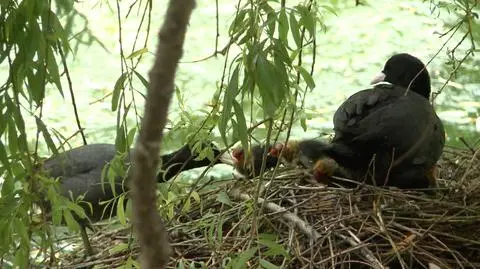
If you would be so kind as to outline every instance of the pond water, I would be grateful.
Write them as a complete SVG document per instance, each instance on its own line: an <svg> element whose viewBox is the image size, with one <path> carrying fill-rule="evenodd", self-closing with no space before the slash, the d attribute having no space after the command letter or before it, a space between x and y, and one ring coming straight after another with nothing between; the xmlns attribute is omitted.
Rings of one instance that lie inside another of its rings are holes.
<svg viewBox="0 0 480 269"><path fill-rule="evenodd" d="M336 10L336 15L324 10L323 18L328 30L318 32L314 76L316 87L307 97L306 108L313 116L307 121L308 129L306 133L299 127L295 127L292 134L296 137L315 137L320 132L330 132L332 127L332 116L338 105L351 94L367 87L371 78L379 72L387 58L396 52L409 52L427 62L442 46L445 41L435 33L444 31L443 19L431 14L430 5L419 1L388 1L366 1L366 5L356 7L353 0L332 7ZM89 142L113 142L115 134L116 113L111 111L111 97L103 98L111 92L116 80L121 73L119 53L118 30L115 8L103 2L94 3L87 1L76 4L89 21L87 27L103 42L104 48L95 43L89 47L80 46L75 57L70 59L70 66L79 113ZM199 0L194 12L187 35L185 51L176 81L190 110L204 108L211 98L221 77L224 60L223 56L193 63L212 54L215 42L215 6L213 1ZM436 108L446 126L449 145L460 145L458 137L464 137L470 144L477 140L480 129L480 85L477 81L478 68L471 62L471 68L448 85L436 101ZM76 125L68 93L65 101L55 89L49 89L44 114L47 125L61 132L67 137L75 132ZM222 1L219 6L220 30L220 49L227 43L227 29L233 18L236 1ZM439 89L448 76L445 65L447 57L444 49L429 65L434 90ZM123 40L127 55L131 53L131 46L136 35L138 16L122 23ZM154 5L152 28L157 29L162 22L165 8ZM146 77L154 56L150 53L137 70ZM173 100L170 119L176 121L179 109L177 100ZM149 52L155 51L156 35L153 29L148 42ZM127 13L129 3L122 2L122 18ZM33 135L34 120L28 118L27 123ZM453 40L445 48L452 48L459 38ZM6 74L7 68L3 65L0 74ZM82 27L85 21L78 19L78 27ZM168 150L179 145L168 144ZM81 143L79 138L72 144ZM305 62L312 61L307 56ZM138 11L134 8L133 14Z"/></svg>

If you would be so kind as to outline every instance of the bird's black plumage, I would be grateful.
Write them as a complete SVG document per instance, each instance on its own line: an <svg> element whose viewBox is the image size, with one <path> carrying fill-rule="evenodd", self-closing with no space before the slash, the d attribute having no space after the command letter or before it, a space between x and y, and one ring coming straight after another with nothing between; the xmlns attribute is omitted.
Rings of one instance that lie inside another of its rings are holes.
<svg viewBox="0 0 480 269"><path fill-rule="evenodd" d="M49 176L59 179L60 194L68 198L72 197L76 199L83 194L83 201L87 202L91 205L84 203L81 204L84 209L88 219L77 219L82 227L82 237L86 237L85 227L90 227L90 221L98 221L116 214L116 203L113 203L113 210L105 211L106 204L101 204L102 201L107 201L126 191L126 187L121 177L115 178L113 191L109 182L107 179L102 178L102 170L110 163L117 153L115 145L111 144L90 144L68 150L52 157L46 160L43 165L44 169ZM194 160L197 156L193 154L189 146L185 145L177 151L161 156L162 168L157 177L157 181L162 182L167 181L175 176L179 172L199 167L201 167L211 164L209 159ZM83 238L87 248L90 249L88 239ZM214 156L218 156L220 152L214 148ZM124 162L129 163L131 159L127 156Z"/></svg>
<svg viewBox="0 0 480 269"><path fill-rule="evenodd" d="M92 204L92 213L90 209L87 205L83 206L87 214L92 221L97 221L102 219L103 210L104 206L100 206L98 202L108 200L114 197L114 193L107 179L102 179L102 170L116 155L115 145L109 144L91 144L68 150L50 158L45 161L43 167L48 176L59 179L60 194L68 198L72 197L75 199L83 194L83 200ZM119 194L124 192L122 178L119 177L115 179L115 193ZM88 220L82 220L81 224Z"/></svg>
<svg viewBox="0 0 480 269"><path fill-rule="evenodd" d="M198 155L192 154L192 150L189 145L185 145L178 150L171 153L167 154L161 156L162 167L161 171L157 174L157 182L163 182L167 181L171 179L180 172L196 168L203 167L210 165L214 161L214 165L221 162L219 160L210 160L206 158L197 159ZM213 151L213 159L217 158L221 152L214 145L210 145Z"/></svg>
<svg viewBox="0 0 480 269"><path fill-rule="evenodd" d="M430 80L428 72L422 62L413 56L404 53L395 55L389 59L385 65L382 79L391 84L379 84L370 89L364 90L356 93L347 99L336 111L333 119L335 135L326 152L342 166L348 169L355 177L359 178L369 174L366 179L372 183L379 185L389 185L404 188L426 188L429 184L427 173L435 164L441 155L445 141L445 132L441 121L436 114L428 99L430 92Z"/></svg>

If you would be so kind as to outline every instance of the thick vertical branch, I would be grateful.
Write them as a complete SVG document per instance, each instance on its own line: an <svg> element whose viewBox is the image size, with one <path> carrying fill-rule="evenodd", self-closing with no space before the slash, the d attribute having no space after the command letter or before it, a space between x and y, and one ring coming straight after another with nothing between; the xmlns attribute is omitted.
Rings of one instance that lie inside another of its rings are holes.
<svg viewBox="0 0 480 269"><path fill-rule="evenodd" d="M170 0L165 20L158 36L159 40L155 62L149 74L150 82L146 100L144 116L134 154L134 167L130 184L133 203L133 222L141 250L141 262L142 268L164 268L168 261L171 251L164 225L156 209L156 185L155 174L159 159L159 152L163 129L166 123L168 110L171 98L174 91L174 78L178 63L182 55L182 50L187 26L195 4L195 0Z"/></svg>

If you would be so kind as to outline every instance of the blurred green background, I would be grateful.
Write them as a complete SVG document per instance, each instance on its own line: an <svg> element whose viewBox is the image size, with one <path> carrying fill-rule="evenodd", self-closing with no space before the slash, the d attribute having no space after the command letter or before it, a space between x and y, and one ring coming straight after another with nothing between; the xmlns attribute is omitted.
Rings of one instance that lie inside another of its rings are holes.
<svg viewBox="0 0 480 269"><path fill-rule="evenodd" d="M397 52L406 52L414 54L426 63L441 49L446 40L438 35L449 28L444 24L455 19L453 14L432 10L431 2L413 1L363 1L364 5L356 6L353 1L326 1L325 5L334 10L335 14L326 10L322 13L326 29L319 29L317 36L316 61L314 76L316 87L307 97L306 107L311 116L307 123L308 129L306 133L298 126L294 126L293 137L315 137L320 132L331 132L333 112L350 94L368 87L371 78L380 71L388 57ZM115 3L103 1L83 1L74 5L85 17L77 17L74 26L79 30L87 26L104 45L94 42L90 45L79 46L76 54L68 59L80 118L89 142L114 142L117 112L111 112L111 93L115 83L121 72L119 50L119 29ZM216 90L222 74L224 59L222 54L199 62L214 52L216 29L216 9L214 1L198 0L187 35L185 51L176 81L188 109L194 111L205 108ZM458 137L465 137L466 141L473 144L477 139L480 129L480 83L479 68L475 60L470 60L445 88L435 102L438 113L446 125L449 145L462 146ZM43 118L48 127L56 129L67 137L75 133L76 125L68 91L64 90L65 99L49 84ZM451 68L447 66L447 50L455 46L462 35L458 35L447 44L430 63L428 67L432 77L433 91L438 90L448 78ZM152 30L147 47L149 52L137 69L146 78L151 67L156 41L156 31L162 22L166 1L156 1L152 11ZM122 24L122 40L126 47L134 43L140 18L135 7L127 19L130 2L122 1L120 5ZM235 1L219 1L219 49L224 48L228 39L227 30L235 15ZM178 120L179 104L175 98L172 104L169 118L173 123ZM35 126L33 118L27 118L30 139L34 139ZM164 150L172 150L181 144L168 139ZM0 75L5 77L8 67L2 65ZM72 145L81 145L81 140L78 136L73 140ZM41 153L49 154L43 145ZM311 57L304 57L310 62ZM143 99L137 103L142 105Z"/></svg>

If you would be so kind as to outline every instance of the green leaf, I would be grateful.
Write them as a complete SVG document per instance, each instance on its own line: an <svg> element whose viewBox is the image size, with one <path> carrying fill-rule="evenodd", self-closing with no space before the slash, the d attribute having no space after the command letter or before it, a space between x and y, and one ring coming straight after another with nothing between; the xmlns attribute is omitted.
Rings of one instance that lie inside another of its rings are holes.
<svg viewBox="0 0 480 269"><path fill-rule="evenodd" d="M10 170L10 163L8 159L8 155L5 146L1 140L0 141L0 161L2 165L6 170ZM3 195L3 191L6 187L9 191L6 193L10 193L12 191L13 191L12 186L8 187L4 186L10 182L11 181L7 179L11 177L5 177L2 186L2 193Z"/></svg>
<svg viewBox="0 0 480 269"><path fill-rule="evenodd" d="M114 89L112 95L112 105L111 107L112 111L116 111L118 107L119 103L120 95L121 93L124 88L124 83L127 77L127 73L123 73L117 80L115 84Z"/></svg>
<svg viewBox="0 0 480 269"><path fill-rule="evenodd" d="M221 114L218 126L221 136L225 145L228 145L227 137L226 134L227 124L230 118L232 106L234 100L238 92L239 74L239 65L237 65L230 79L229 84L224 95L223 106L223 110Z"/></svg>
<svg viewBox="0 0 480 269"><path fill-rule="evenodd" d="M107 173L109 186L108 184L108 186L114 195L115 196L117 196L117 192L116 190L119 183L120 185L120 180L125 176L124 157L126 153L122 153L124 154L118 154L110 161L109 165L104 167L104 170L107 166L108 168Z"/></svg>
<svg viewBox="0 0 480 269"><path fill-rule="evenodd" d="M0 98L0 112L5 112L0 116L5 117L9 114L9 110L7 106L3 101L2 103L3 98ZM8 121L7 120L3 120L1 121L0 122L0 136L2 136L6 130Z"/></svg>
<svg viewBox="0 0 480 269"><path fill-rule="evenodd" d="M283 267L279 266L278 266L262 258L260 258L259 261L259 263L262 268L269 269L278 269Z"/></svg>
<svg viewBox="0 0 480 269"><path fill-rule="evenodd" d="M32 100L39 106L41 101L44 96L43 91L44 87L43 82L40 77L34 74L33 72L29 71L27 75L28 85L28 89L31 95Z"/></svg>
<svg viewBox="0 0 480 269"><path fill-rule="evenodd" d="M68 36L63 27L57 16L53 11L49 10L49 14L50 24L54 30L56 34L56 35L61 41L61 45L63 46L63 50L66 52L71 51L71 49L69 45Z"/></svg>
<svg viewBox="0 0 480 269"><path fill-rule="evenodd" d="M302 109L297 113L297 117L299 118L301 126L305 133L307 131L307 127L306 122L307 118L305 113L303 109Z"/></svg>
<svg viewBox="0 0 480 269"><path fill-rule="evenodd" d="M82 219L86 218L85 210L79 205L78 204L67 199L66 200L66 205L69 210L72 211L78 216ZM88 203L84 201L80 201L83 202L81 203L88 204Z"/></svg>
<svg viewBox="0 0 480 269"><path fill-rule="evenodd" d="M234 111L235 109L235 114L237 118L236 125L236 130L238 137L237 137L241 142L244 149L248 148L248 133L247 122L244 115L243 110L239 103L236 101L234 101L233 105Z"/></svg>
<svg viewBox="0 0 480 269"><path fill-rule="evenodd" d="M201 200L200 196L197 191L193 191L191 192L191 196L196 202L196 203L200 204Z"/></svg>
<svg viewBox="0 0 480 269"><path fill-rule="evenodd" d="M115 144L116 148L119 152L125 152L125 150L127 147L127 143L125 135L125 128L123 124L123 122L117 129Z"/></svg>
<svg viewBox="0 0 480 269"><path fill-rule="evenodd" d="M70 229L74 231L78 231L80 230L80 226L79 225L75 220L71 212L67 210L64 210L63 212L63 216L67 225Z"/></svg>
<svg viewBox="0 0 480 269"><path fill-rule="evenodd" d="M260 94L262 98L262 103L265 114L269 117L273 117L276 110L280 105L283 99L285 92L285 87L281 84L282 79L272 63L268 61L263 53L259 53L257 57L255 73L255 78L257 82Z"/></svg>
<svg viewBox="0 0 480 269"><path fill-rule="evenodd" d="M150 85L148 81L140 74L135 70L133 70L134 73L139 79L146 89L149 89L149 85Z"/></svg>
<svg viewBox="0 0 480 269"><path fill-rule="evenodd" d="M244 24L244 20L246 15L249 10L250 9L244 9L240 10L234 19L232 23L229 28L229 35L233 35L238 32L242 27Z"/></svg>
<svg viewBox="0 0 480 269"><path fill-rule="evenodd" d="M279 15L278 19L279 39L283 41L286 44L288 44L288 28L289 30L288 19L286 13L285 8L282 8Z"/></svg>
<svg viewBox="0 0 480 269"><path fill-rule="evenodd" d="M15 195L15 178L11 176L6 176L8 177L4 177L4 181L1 187L1 195L4 197L8 197L12 195ZM1 214L6 214L6 216L7 216L11 215L6 213L10 212L8 211L8 207L11 207L12 213L13 215L13 209L14 211L16 205L16 201L12 198L13 201L8 201L10 202L8 205L2 204L1 211L2 209Z"/></svg>
<svg viewBox="0 0 480 269"><path fill-rule="evenodd" d="M257 251L257 247L253 247L244 251L236 258L232 260L233 264L233 269L247 268L247 263L254 255Z"/></svg>
<svg viewBox="0 0 480 269"><path fill-rule="evenodd" d="M4 187L5 189L5 184L3 184L2 187L2 196L0 199L1 211L0 212L1 219L1 223L6 222L5 225L10 225L10 221L15 218L16 211L18 207L18 199L17 199L13 197L17 194L13 193L13 189L12 187L12 191L8 192L3 190ZM9 230L13 228L11 227L2 227ZM13 180L9 180L13 183L14 183ZM13 184L9 183L7 183L11 185Z"/></svg>
<svg viewBox="0 0 480 269"><path fill-rule="evenodd" d="M121 224L124 225L128 224L127 223L125 215L125 210L124 205L125 195L120 195L117 202L117 215Z"/></svg>
<svg viewBox="0 0 480 269"><path fill-rule="evenodd" d="M267 19L265 23L267 26L267 32L270 38L274 38L276 22L277 21L275 12L270 12L272 13L267 13Z"/></svg>
<svg viewBox="0 0 480 269"><path fill-rule="evenodd" d="M169 219L173 218L174 214L175 216L175 210L174 212L175 208L176 210L175 203L171 203L172 202L171 201L175 200L176 196L173 192L168 192L167 197L167 201L170 202L170 203L168 203L167 211L167 215Z"/></svg>
<svg viewBox="0 0 480 269"><path fill-rule="evenodd" d="M127 148L130 148L134 140L134 138L136 133L136 129L135 127L131 129L130 130L127 135Z"/></svg>
<svg viewBox="0 0 480 269"><path fill-rule="evenodd" d="M240 104L235 100L233 102L234 111L236 116L237 122L237 131L238 137L242 144L242 147L246 149L247 147L248 149L248 130L245 117L244 112Z"/></svg>
<svg viewBox="0 0 480 269"><path fill-rule="evenodd" d="M36 116L35 115L36 124L39 131L41 132L48 147L53 153L54 154L58 154L57 148L56 148L55 144L52 139L49 132L48 131L46 126L42 120Z"/></svg>
<svg viewBox="0 0 480 269"><path fill-rule="evenodd" d="M54 225L60 225L62 221L62 210L57 207L53 207L52 214L52 221Z"/></svg>
<svg viewBox="0 0 480 269"><path fill-rule="evenodd" d="M292 65L292 61L288 53L287 48L283 42L279 40L275 40L273 50L274 48L274 57L275 61L277 64L277 61L287 65L290 66ZM276 64L277 66L278 68L278 65ZM283 68L285 67L283 66L282 66Z"/></svg>
<svg viewBox="0 0 480 269"><path fill-rule="evenodd" d="M278 78L277 81L278 85L276 91L278 92L275 94L279 96L278 104L276 105L280 105L285 96L288 92L288 88L284 86L288 83L288 75L285 64L289 65L280 59L283 58L277 54L276 53L274 58L274 62L275 74L276 72Z"/></svg>
<svg viewBox="0 0 480 269"><path fill-rule="evenodd" d="M302 67L303 66L298 66L298 70L299 70L301 75L307 84L307 86L311 89L309 90L313 90L315 87L316 86L314 81L312 77L309 72Z"/></svg>
<svg viewBox="0 0 480 269"><path fill-rule="evenodd" d="M224 204L231 205L232 205L232 203L227 193L223 191L219 193L218 194L216 200L217 201Z"/></svg>
<svg viewBox="0 0 480 269"><path fill-rule="evenodd" d="M13 113L12 113L14 118L11 120L14 120L14 126L15 124L20 134L16 134L19 138L18 140L21 140L21 136L26 137L25 130L25 123L19 108L18 106L11 103L13 105L9 107ZM16 137L15 140L17 140L18 139ZM20 143L18 146L20 146L21 147ZM17 151L13 151L11 152L15 152Z"/></svg>
<svg viewBox="0 0 480 269"><path fill-rule="evenodd" d="M23 216L21 215L16 218L13 219L14 226L15 228L14 229L15 231L21 239L22 241L27 242L29 241L28 229L26 225L27 224L21 221L25 218L21 218L27 216Z"/></svg>
<svg viewBox="0 0 480 269"><path fill-rule="evenodd" d="M125 269L131 268L135 268L140 269L140 265L137 261L132 258L132 256L129 256L125 264Z"/></svg>
<svg viewBox="0 0 480 269"><path fill-rule="evenodd" d="M206 158L211 161L212 159L213 161L214 157L213 150L211 149L212 148L206 147L202 149L201 150L198 154L198 156L194 159L199 161L201 160L204 160Z"/></svg>
<svg viewBox="0 0 480 269"><path fill-rule="evenodd" d="M131 199L127 199L125 210L125 215L131 219L132 215L132 201Z"/></svg>
<svg viewBox="0 0 480 269"><path fill-rule="evenodd" d="M8 145L10 152L17 152L18 148L18 138L17 140L18 134L15 125L15 119L13 118L9 118L8 121Z"/></svg>
<svg viewBox="0 0 480 269"><path fill-rule="evenodd" d="M223 216L221 215L217 218L216 219L216 239L219 245L223 244L223 226L225 221Z"/></svg>
<svg viewBox="0 0 480 269"><path fill-rule="evenodd" d="M146 48L143 48L139 50L133 52L133 53L126 57L126 59L130 59L141 56L142 54L143 56L143 54L148 52L148 48L144 47Z"/></svg>
<svg viewBox="0 0 480 269"><path fill-rule="evenodd" d="M189 268L192 269L208 269L208 268L205 263L206 262L200 261L201 262L196 261L192 261L190 264Z"/></svg>
<svg viewBox="0 0 480 269"><path fill-rule="evenodd" d="M266 246L268 249L267 251L263 252L263 255L267 257L272 256L277 256L279 255L285 257L289 257L289 255L282 245L277 243L276 240L271 240L264 237L264 238L259 239L259 243L262 245Z"/></svg>
<svg viewBox="0 0 480 269"><path fill-rule="evenodd" d="M181 259L177 261L177 264L175 268L178 269L183 269L187 268L185 266L186 261L183 259Z"/></svg>
<svg viewBox="0 0 480 269"><path fill-rule="evenodd" d="M302 18L300 20L300 24L302 24L312 37L314 36L316 32L315 31L315 20L313 16L313 13L306 8L303 8L301 14L302 14Z"/></svg>
<svg viewBox="0 0 480 269"><path fill-rule="evenodd" d="M15 254L15 263L16 267L14 268L27 268L27 262L29 259L30 258L28 254L29 254L29 250L28 249L27 244L20 244L18 248L16 249Z"/></svg>
<svg viewBox="0 0 480 269"><path fill-rule="evenodd" d="M128 249L129 248L129 244L125 243L121 243L116 245L115 246L107 251L111 254L113 254L118 253Z"/></svg>
<svg viewBox="0 0 480 269"><path fill-rule="evenodd" d="M62 86L60 80L60 76L58 66L56 60L54 56L54 53L51 47L48 48L47 59L47 66L48 74L50 78L56 86L59 91L63 91Z"/></svg>
<svg viewBox="0 0 480 269"><path fill-rule="evenodd" d="M270 233L260 233L259 236L259 238L263 240L267 240L276 242L277 240L278 235Z"/></svg>
<svg viewBox="0 0 480 269"><path fill-rule="evenodd" d="M293 11L290 14L290 26L292 34L292 35L297 46L297 48L300 48L301 46L301 34L298 22Z"/></svg>
<svg viewBox="0 0 480 269"><path fill-rule="evenodd" d="M188 213L186 212L190 211L191 207L191 202L189 198L185 200L184 203L182 213Z"/></svg>
<svg viewBox="0 0 480 269"><path fill-rule="evenodd" d="M239 141L239 138L237 122L232 117L231 121L232 129L232 136L231 134L232 143L237 143L235 142Z"/></svg>

